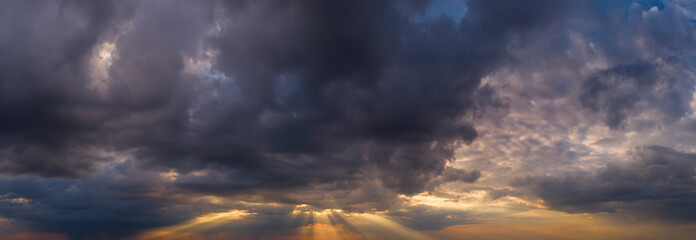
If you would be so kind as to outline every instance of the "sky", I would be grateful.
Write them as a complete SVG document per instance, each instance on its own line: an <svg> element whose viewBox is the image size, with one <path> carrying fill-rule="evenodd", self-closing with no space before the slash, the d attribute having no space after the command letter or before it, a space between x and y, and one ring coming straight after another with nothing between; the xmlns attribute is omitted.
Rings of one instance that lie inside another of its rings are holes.
<svg viewBox="0 0 696 240"><path fill-rule="evenodd" d="M695 239L696 231L696 2L688 0L398 0L194 1L174 0L108 1L52 0L0 0L0 238L11 240L84 240L359 239Z"/></svg>

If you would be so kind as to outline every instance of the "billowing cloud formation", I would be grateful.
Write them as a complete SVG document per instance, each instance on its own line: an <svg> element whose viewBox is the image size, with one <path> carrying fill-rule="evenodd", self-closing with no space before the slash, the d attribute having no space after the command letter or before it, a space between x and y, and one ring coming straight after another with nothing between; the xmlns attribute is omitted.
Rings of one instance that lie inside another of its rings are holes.
<svg viewBox="0 0 696 240"><path fill-rule="evenodd" d="M182 180L182 185L217 191L232 191L262 188L296 187L373 177L386 188L398 193L419 193L431 178L441 175L457 144L473 141L477 132L463 117L473 109L481 109L491 95L478 93L479 79L503 60L505 45L512 35L544 26L546 18L558 13L543 2L534 7L514 8L498 2L471 2L468 11L471 16L457 23L446 17L414 23L414 17L422 15L427 4L422 2L342 3L311 2L283 3L237 1L229 3L212 2L203 4L154 2L122 3L43 3L37 7L16 3L7 3L5 48L13 60L3 63L3 172L12 175L31 174L49 177L83 177L94 171L97 163L108 161L108 152L127 152L141 165L166 167L185 173L205 169L206 175L224 174L222 184L199 181L193 177ZM500 8L520 14L490 19L492 12ZM29 15L40 15L35 19L21 19ZM24 44L29 44L33 51L24 51ZM472 182L476 177L463 177Z"/></svg>
<svg viewBox="0 0 696 240"><path fill-rule="evenodd" d="M303 206L314 211L336 208L349 214L380 213L417 230L437 230L454 225L481 223L474 210L454 209L467 202L516 203L531 209L533 199L545 200L539 206L566 212L617 212L693 222L693 212L685 209L693 197L694 118L694 53L696 41L693 6L679 1L457 1L436 0L374 1L230 1L76 1L34 2L8 1L0 3L0 215L15 225L47 232L65 232L72 238L129 237L149 229L173 229L166 226L190 226L198 215L232 217L263 233ZM305 222L290 228L322 227L321 222ZM635 148L628 158L624 150Z"/></svg>

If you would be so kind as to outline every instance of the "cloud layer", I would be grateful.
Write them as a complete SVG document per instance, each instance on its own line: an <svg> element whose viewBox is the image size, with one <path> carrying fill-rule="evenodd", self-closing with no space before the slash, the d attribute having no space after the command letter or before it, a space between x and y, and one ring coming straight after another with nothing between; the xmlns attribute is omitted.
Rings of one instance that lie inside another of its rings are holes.
<svg viewBox="0 0 696 240"><path fill-rule="evenodd" d="M503 204L505 211L530 211L537 208L573 213L606 212L671 221L693 222L695 156L694 73L696 35L693 5L678 1L450 1L446 0L364 1L230 1L58 1L34 2L8 1L0 3L0 189L0 216L26 231L65 232L69 238L134 237L144 231L186 223L197 216L234 210L244 214L262 233L304 205L311 211L334 209L357 214L379 213L410 228L435 231L452 225L479 224L494 215L460 208L466 204ZM532 202L543 199L540 207Z"/></svg>

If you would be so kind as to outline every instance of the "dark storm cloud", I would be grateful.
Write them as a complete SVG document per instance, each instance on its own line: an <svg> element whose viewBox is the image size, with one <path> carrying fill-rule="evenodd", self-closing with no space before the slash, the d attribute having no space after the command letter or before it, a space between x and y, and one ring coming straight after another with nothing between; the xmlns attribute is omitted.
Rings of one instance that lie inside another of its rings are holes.
<svg viewBox="0 0 696 240"><path fill-rule="evenodd" d="M85 177L97 171L100 166L121 156L132 157L134 166L156 170L171 168L183 175L174 184L183 191L228 194L251 194L264 191L276 191L274 200L339 207L344 204L355 209L387 208L396 202L396 195L418 193L434 182L477 181L480 171L445 168L457 145L473 141L478 135L471 122L465 121L467 114L489 107L505 107L498 103L491 88L480 88L480 79L506 60L505 47L514 36L543 27L561 15L563 4L552 1L513 3L501 1L467 1L467 15L461 19L434 16L432 12L425 18L429 1L298 1L162 2L158 1L124 2L75 1L30 3L17 1L2 2L0 41L0 171L7 175L35 175L43 177ZM74 193L55 190L67 188L72 180L23 177L3 179L6 190L24 196L42 195L46 198L32 198L32 214L16 214L15 208L3 208L4 215L77 234L92 225L96 231L112 229L136 229L122 224L158 225L156 216L124 216L145 208L158 207L166 203L144 200L141 193L158 192L145 185L110 185L111 179L76 187L91 191ZM293 189L313 193L315 188L344 199L325 205L326 197L306 198L291 197ZM210 65L200 76L186 68L207 59ZM111 186L124 191L95 191L96 185ZM136 196L134 202L118 199L124 196ZM105 221L88 224L96 216ZM68 214L62 221L57 216Z"/></svg>
<svg viewBox="0 0 696 240"><path fill-rule="evenodd" d="M622 21L613 21L600 10L576 1L505 1L477 0L465 1L466 14L439 16L429 1L304 1L108 1L83 1L43 2L3 1L0 6L0 173L9 177L0 179L1 215L45 231L64 231L76 238L118 233L117 238L149 228L177 223L197 214L225 210L209 206L176 205L204 194L292 204L306 203L318 208L339 208L354 212L400 208L400 196L429 191L446 182L477 182L482 171L450 167L456 148L478 138L475 122L486 109L509 107L490 85L481 85L481 79L521 59L512 59L511 48L524 46L550 26L565 26L568 16L592 22L613 36L591 36L611 64L586 79L579 99L585 108L608 115L605 122L616 130L646 103L661 110L665 121L674 121L686 112L692 91L680 70L688 63L679 55L694 48L693 30L674 9L666 6L657 13L644 14L650 6L623 2L631 13ZM666 198L662 193L692 194L680 172L670 172L673 164L688 166L692 155L654 147L637 152L668 156L665 174L675 178L639 175L637 188L659 182L653 195L639 191L624 199L642 206L645 196L660 203L657 207L678 209L686 198ZM448 225L468 223L466 212L451 214L433 208L415 207L394 211L394 216L423 229L438 229ZM553 179L531 177L518 183L565 210L571 205L538 187ZM622 181L596 177L611 170L626 175L641 168L630 164L610 166L594 175L574 176L577 180L621 185ZM277 214L247 206L234 206L257 214L251 219L274 224L289 209L280 207ZM653 49L643 49L619 40L621 34L639 37ZM604 208L604 198L586 200L581 210ZM588 189L567 183L568 189L610 191L602 188ZM167 182L158 173L172 170ZM664 165L636 162L656 169ZM565 84L556 88L571 92Z"/></svg>
<svg viewBox="0 0 696 240"><path fill-rule="evenodd" d="M177 161L203 165L214 163L232 168L238 177L267 186L300 186L310 183L324 183L355 178L366 168L374 170L385 187L400 193L420 192L430 179L441 174L456 144L472 141L477 135L471 124L463 121L463 117L478 105L499 106L488 100L477 100L474 96L491 97L484 91L478 94L480 79L504 60L506 43L514 35L543 26L563 8L550 8L548 1L513 7L501 2L477 1L468 2L468 16L458 23L444 17L426 21L412 21L414 17L423 14L425 4L418 2L308 2L287 3L247 2L231 4L228 16L219 23L222 30L219 36L210 40L219 52L213 68L225 74L226 80L207 89L209 95L203 94L198 98L187 127L189 138L166 147L158 143L148 144L141 157L151 159L151 164L165 164L186 172ZM231 190L248 187L233 184L225 186ZM503 18L486 19L501 11Z"/></svg>
<svg viewBox="0 0 696 240"><path fill-rule="evenodd" d="M614 212L619 211L631 214L646 215L676 220L696 221L696 212L692 206L696 203L696 154L678 152L669 148L658 146L646 146L638 148L631 154L632 159L625 161L613 161L591 173L579 173L562 176L529 176L515 181L514 185L530 191L541 199L553 209L574 213L583 212Z"/></svg>
<svg viewBox="0 0 696 240"><path fill-rule="evenodd" d="M8 55L3 62L3 171L7 174L29 174L76 177L92 173L103 151L130 151L141 165L170 167L184 173L216 166L226 172L237 172L223 190L251 189L261 187L287 187L355 179L364 168L373 169L385 187L400 193L420 192L430 179L442 173L455 145L476 139L476 130L462 118L473 109L491 105L490 94L477 94L481 77L493 70L505 57L505 46L512 35L541 27L560 11L544 1L516 6L501 2L470 1L466 18L459 22L443 17L420 22L412 19L424 14L427 2L320 2L306 1L287 3L241 1L205 4L148 2L132 3L90 3L94 6L70 2L31 8L20 3L5 3L9 9L30 14L5 14L7 30L3 39ZM112 42L114 56L108 60L107 79L93 87L96 77L90 75L90 58L104 42ZM197 79L183 72L187 58L197 58L203 48L216 52L213 63L208 79ZM506 17L490 17L502 11ZM39 18L23 19L36 14ZM208 34L217 28L218 34Z"/></svg>
<svg viewBox="0 0 696 240"><path fill-rule="evenodd" d="M62 2L43 2L3 1L0 5L0 55L0 168L3 173L16 174L28 173L46 176L66 176L73 177L82 176L94 170L94 164L100 158L93 158L80 150L86 140L85 132L96 131L100 113L90 115L88 111L94 110L102 104L84 91L86 81L82 74L84 67L85 57L103 32L108 31L115 19L129 11L125 6L118 7L108 2L93 1L82 3L70 1Z"/></svg>
<svg viewBox="0 0 696 240"><path fill-rule="evenodd" d="M178 130L177 120L185 111L190 88L181 72L185 54L192 55L209 18L204 4L193 5L182 3L158 4L154 2L64 1L31 3L16 1L2 2L2 17L0 73L2 80L0 87L0 147L2 172L9 175L31 174L53 177L83 177L97 170L95 164L108 159L101 157L103 151L116 151L139 146L142 139L156 131L159 137ZM108 42L118 51L108 61L108 68L98 75L94 73L107 66L94 66L94 58L100 54L100 48Z"/></svg>
<svg viewBox="0 0 696 240"><path fill-rule="evenodd" d="M61 179L26 176L0 179L0 212L16 226L23 226L37 231L66 233L74 239L95 239L100 236L117 239L137 233L144 229L170 225L182 222L196 215L195 211L203 211L203 208L180 207L174 199L163 201L162 199L137 197L144 194L157 194L157 178L140 171L129 161L108 166L98 174L86 179Z"/></svg>

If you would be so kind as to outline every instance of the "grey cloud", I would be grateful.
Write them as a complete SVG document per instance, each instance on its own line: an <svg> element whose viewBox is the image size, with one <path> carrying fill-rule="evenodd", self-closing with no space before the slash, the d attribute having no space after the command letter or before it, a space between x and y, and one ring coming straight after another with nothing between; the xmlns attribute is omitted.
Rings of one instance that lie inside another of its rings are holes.
<svg viewBox="0 0 696 240"><path fill-rule="evenodd" d="M445 182L458 181L469 182L473 182L477 180L481 175L480 171L475 170L471 171L467 171L462 169L448 168L446 168L443 172L442 177Z"/></svg>
<svg viewBox="0 0 696 240"><path fill-rule="evenodd" d="M0 61L0 75L4 81L0 88L2 99L0 103L0 148L3 152L4 173L12 175L33 174L44 176L85 177L97 169L97 164L111 159L95 157L94 151L124 151L140 144L156 131L160 137L177 130L179 121L189 104L191 79L181 72L184 66L184 56L193 56L210 19L205 11L207 4L139 2L63 1L59 2L42 2L35 4L23 2L4 2L3 15L5 27L1 37L3 57ZM109 66L94 66L94 58L106 58L100 50L107 45L111 55L103 63Z"/></svg>
<svg viewBox="0 0 696 240"><path fill-rule="evenodd" d="M476 224L481 222L477 220L467 211L451 209L439 209L434 207L419 205L415 206L411 206L396 210L389 213L390 217L399 222L414 229L421 230L439 230L449 226L468 224Z"/></svg>
<svg viewBox="0 0 696 240"><path fill-rule="evenodd" d="M631 155L632 159L625 161L610 161L606 166L589 173L583 173L569 174L565 176L530 176L516 180L513 184L532 193L545 201L551 208L572 213L585 212L614 212L618 211L641 215L657 216L665 219L695 221L696 212L692 208L696 194L695 182L696 170L696 154L679 152L669 148L658 146L646 146L637 148Z"/></svg>
<svg viewBox="0 0 696 240"><path fill-rule="evenodd" d="M86 157L90 153L80 153L80 149L89 149L84 142L96 140L86 134L97 129L98 122L104 118L98 109L105 106L85 90L84 65L87 55L102 33L108 31L117 20L128 14L127 1L123 5L107 2L94 1L83 3L70 1L62 2L40 2L34 3L9 1L1 3L2 14L0 36L0 77L2 81L0 88L0 149L3 153L3 172L14 174L29 173L47 176L60 176L79 177L95 169L94 165L100 159Z"/></svg>
<svg viewBox="0 0 696 240"><path fill-rule="evenodd" d="M661 111L656 121L660 124L671 124L687 113L693 90L690 86L688 75L684 75L683 69L692 69L693 65L683 54L694 51L695 34L692 24L675 3L667 2L662 7L653 9L653 5L642 3L631 3L624 17L610 25L596 26L609 36L592 36L596 47L602 51L603 57L611 62L609 66L590 75L583 83L579 98L583 106L593 111L605 114L605 123L612 129L625 128L627 119L634 114L645 111L646 105ZM617 24L631 24L627 27L617 27L612 25ZM666 24L674 27L664 28Z"/></svg>
<svg viewBox="0 0 696 240"><path fill-rule="evenodd" d="M468 10L473 14L459 25L442 18L416 23L410 21L412 11L422 11L422 3L344 3L303 2L279 4L264 2L236 2L226 8L216 21L221 30L219 34L203 42L218 52L212 68L225 76L218 83L194 85L199 89L187 109L168 104L160 126L153 128L148 124L135 127L135 136L118 140L137 148L136 155L145 165L169 166L183 173L212 166L223 172L224 185L208 181L182 182L182 186L201 190L230 192L266 188L288 188L339 181L354 181L364 169L373 169L382 187L409 194L421 192L430 179L443 173L446 162L452 159L452 151L458 144L472 141L476 136L475 128L460 119L477 105L499 107L490 100L476 101L477 96L491 98L490 89L478 94L480 78L502 60L504 46L512 33L519 33L544 25L540 17L547 17L547 8L520 7L525 14L516 17L523 20L533 15L529 22L501 23L498 30L491 32L478 31L492 23L477 18L494 8L487 5L500 3L474 3ZM184 95L168 102L173 105L188 98ZM171 79L156 74L156 79ZM121 56L116 64L128 58Z"/></svg>
<svg viewBox="0 0 696 240"><path fill-rule="evenodd" d="M421 5L409 2L391 3L354 2L350 4L305 2L277 4L263 3L234 4L229 11L237 13L221 23L222 33L213 40L220 52L213 67L225 73L232 83L213 87L207 91L218 94L216 98L204 100L195 108L190 129L206 129L190 132L191 138L206 141L208 145L196 145L184 142L173 145L188 152L165 148L151 148L141 153L159 164L170 164L176 168L177 157L203 165L214 162L248 174L269 177L257 181L270 185L282 183L283 187L350 179L361 169L376 169L384 186L402 193L415 193L421 191L430 178L440 175L456 144L472 141L477 135L475 129L460 118L477 106L504 107L490 100L478 100L474 97L491 98L490 89L478 90L480 79L503 59L505 46L512 33L521 33L544 25L543 19L553 17L543 1L535 6L521 6L513 10L525 12L501 23L491 22L484 19L497 5L510 7L498 2L469 2L468 16L457 25L445 17L422 22L410 22L412 11L422 11ZM165 155L173 157L164 159L157 156Z"/></svg>
<svg viewBox="0 0 696 240"><path fill-rule="evenodd" d="M508 99L508 116L501 119L497 116L486 115L477 125L480 136L474 145L461 150L459 166L469 169L479 169L488 176L480 184L499 184L506 187L512 177L585 169L603 164L604 155L622 155L622 149L629 148L636 144L660 144L681 149L689 149L691 140L667 132L653 133L667 129L676 129L681 122L691 118L693 87L693 46L690 41L695 25L683 16L678 7L664 0L664 6L650 10L655 2L609 2L572 2L574 8L565 19L535 33L518 36L507 46L512 58L486 79L486 83L496 90L498 95ZM612 145L590 145L585 142L595 137L613 139ZM654 43L670 38L685 44ZM604 132L598 124L615 127L609 132ZM689 135L685 130L677 135Z"/></svg>
<svg viewBox="0 0 696 240"><path fill-rule="evenodd" d="M479 89L480 79L503 60L505 44L513 33L518 34L544 25L543 19L553 17L545 1L532 7L520 6L514 9L499 2L469 2L469 15L458 24L445 17L418 22L410 21L413 15L424 14L426 4L421 2L343 3L305 2L290 3L250 2L163 3L155 2L94 3L86 6L76 2L31 8L5 3L17 11L35 11L47 19L22 19L25 15L7 14L5 23L20 33L3 38L8 52L20 61L4 61L3 113L3 172L14 175L33 174L44 176L84 177L95 170L95 163L106 160L84 151L131 151L142 166L167 166L184 173L216 166L240 172L251 185L229 185L227 189L281 186L285 187L352 179L363 168L377 168L385 187L404 193L418 193L430 178L440 175L456 144L470 142L478 136L471 124L461 118L474 109L503 106L491 99L491 88ZM96 77L90 75L89 59L100 44L113 43L113 52L100 89L89 88ZM196 58L208 50L216 53L207 79L198 79L183 72L188 58ZM520 13L500 22L484 20L497 6ZM61 20L66 29L59 31L40 31ZM37 51L17 51L29 39ZM34 23L37 32L19 29L26 23ZM54 167L56 161L65 162L60 170ZM46 64L29 64L39 58Z"/></svg>
<svg viewBox="0 0 696 240"><path fill-rule="evenodd" d="M148 194L157 194L158 175L138 170L130 160L117 164L112 164L100 173L85 179L62 179L27 176L0 179L0 190L3 194L0 204L0 211L3 217L9 218L15 225L42 232L59 232L68 234L72 239L94 239L100 237L115 239L127 237L146 229L170 225L182 222L196 215L203 208L193 209L184 207L175 199L164 200L142 196ZM24 199L20 203L17 199Z"/></svg>
<svg viewBox="0 0 696 240"><path fill-rule="evenodd" d="M348 211L396 209L403 203L398 196L429 191L446 182L476 183L487 170L449 168L456 149L481 137L475 126L487 110L506 112L517 104L497 95L497 89L481 80L505 67L517 67L527 55L515 51L533 45L544 58L563 52L572 43L564 28L570 26L592 41L607 60L608 65L584 78L579 95L582 107L607 115L605 122L616 130L638 112L659 109L661 124L679 120L688 109L693 89L682 70L691 67L681 54L693 50L693 25L668 5L657 15L642 16L648 7L624 2L610 4L612 14L629 6L629 15L611 18L599 4L573 1L466 1L466 14L461 18L428 16L429 1L408 1L236 1L42 2L35 4L8 1L0 3L0 133L0 171L4 176L0 188L36 202L25 206L5 205L0 213L21 220L39 229L68 231L73 237L92 236L98 232L133 234L146 228L174 224L215 207L138 215L145 210L182 205L166 197L210 195L288 204L306 203L319 208L342 208ZM509 145L519 139L524 171L572 164L582 153L566 140L556 139L547 143L533 137L505 136ZM530 95L559 99L576 91L573 78L561 79ZM466 217L443 220L444 213L431 209L411 209L436 223L411 222L429 229L467 222ZM170 183L159 183L155 172L171 170L180 175ZM109 170L119 153L131 158L128 164ZM646 50L622 38L622 34L645 40ZM519 183L529 188L546 182L533 177ZM95 70L92 58L108 59ZM60 192L74 185L83 192ZM111 51L109 57L99 56L101 47ZM552 36L549 45L534 42ZM606 169L631 170L633 165ZM529 127L546 137L551 133ZM73 222L57 221L62 214ZM561 162L547 156L563 156ZM492 198L510 193L499 191Z"/></svg>
<svg viewBox="0 0 696 240"><path fill-rule="evenodd" d="M606 123L610 128L615 129L619 128L624 124L627 113L640 99L639 91L643 91L654 86L658 77L655 71L656 66L644 61L637 61L627 65L619 65L609 69L600 72L588 79L583 84L583 90L580 97L583 106L595 111L601 110L606 111Z"/></svg>
<svg viewBox="0 0 696 240"><path fill-rule="evenodd" d="M427 183L426 188L429 192L436 190L436 188L442 185L442 184L455 182L472 183L477 181L481 176L481 170L474 170L468 171L464 169L459 169L451 167L445 167L445 168L440 176L433 178Z"/></svg>
<svg viewBox="0 0 696 240"><path fill-rule="evenodd" d="M673 70L672 64L681 65L680 60L670 59L666 62L661 64L655 64L640 60L627 64L620 64L614 67L598 72L583 82L580 100L583 106L597 112L601 111L606 114L605 122L611 129L617 129L624 126L628 116L638 103L642 100L647 104L658 107L662 113L662 117L656 120L666 123L672 123L689 112L689 103L692 97L690 93L693 89L683 88L687 77Z"/></svg>
<svg viewBox="0 0 696 240"><path fill-rule="evenodd" d="M256 1L206 2L91 2L69 1L32 4L21 2L3 2L0 69L0 167L3 174L79 178L71 180L30 177L5 178L5 187L24 195L33 195L14 186L28 183L50 199L59 199L70 194L47 189L54 184L60 189L73 182L82 189L95 189L101 183L114 189L100 193L95 190L78 194L84 201L49 203L27 206L38 214L28 218L6 208L2 212L34 224L43 229L63 229L76 238L99 231L138 232L138 226L150 227L172 222L156 218L167 215L133 216L139 209L163 207L168 203L149 197L160 189L110 178L94 184L91 176L122 152L132 158L133 167L154 170L173 169L182 175L171 187L178 191L231 196L258 194L270 200L359 210L388 208L399 203L396 195L419 193L443 173L443 181L476 181L478 171L446 169L456 147L473 141L478 135L472 124L463 119L474 110L504 106L496 103L492 89L479 86L481 78L495 69L506 57L505 47L512 36L546 26L549 19L559 16L549 1L511 6L504 2L468 1L468 15L458 23L444 17L413 21L414 17L425 15L428 1L340 1L260 2ZM210 63L191 74L187 68L206 60ZM508 13L505 18L492 17L501 7ZM334 194L330 203L318 191ZM291 191L299 191L315 197L299 197ZM67 222L54 217L65 211ZM182 219L190 213L182 213L171 219ZM132 197L134 201L120 200L122 196ZM103 65L92 66L95 58ZM113 207L98 207L111 202Z"/></svg>
<svg viewBox="0 0 696 240"><path fill-rule="evenodd" d="M23 173L51 177L73 177L86 176L97 170L94 162L105 162L111 159L95 150L83 149L75 146L57 147L52 147L38 146L30 144L14 144L0 152L0 168L7 173ZM61 152L57 156L56 152Z"/></svg>

